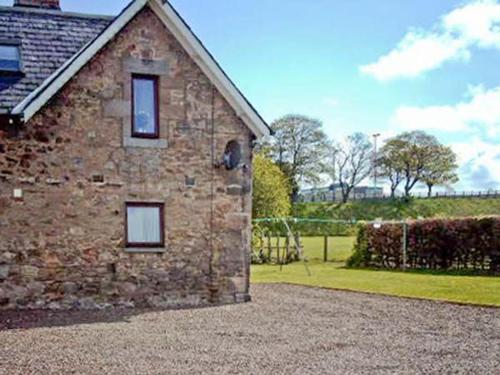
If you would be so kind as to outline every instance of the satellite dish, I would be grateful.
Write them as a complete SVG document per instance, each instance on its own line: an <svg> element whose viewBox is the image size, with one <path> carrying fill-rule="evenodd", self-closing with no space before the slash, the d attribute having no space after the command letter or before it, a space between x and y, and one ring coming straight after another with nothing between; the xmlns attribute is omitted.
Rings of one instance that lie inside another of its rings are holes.
<svg viewBox="0 0 500 375"><path fill-rule="evenodd" d="M227 143L224 155L223 162L227 170L232 170L236 169L239 165L241 160L241 146L237 141L233 140Z"/></svg>

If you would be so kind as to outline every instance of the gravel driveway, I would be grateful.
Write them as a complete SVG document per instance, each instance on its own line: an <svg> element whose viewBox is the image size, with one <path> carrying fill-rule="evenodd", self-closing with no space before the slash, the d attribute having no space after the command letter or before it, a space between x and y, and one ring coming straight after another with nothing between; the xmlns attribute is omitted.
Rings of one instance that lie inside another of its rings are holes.
<svg viewBox="0 0 500 375"><path fill-rule="evenodd" d="M458 306L438 303L283 285L255 285L252 291L254 302L249 304L192 310L162 311L122 311L91 313L59 313L48 316L43 311L21 316L0 313L0 374L30 374L63 373L94 374L176 374L180 373L227 374L308 374L457 373L500 374L500 309Z"/></svg>

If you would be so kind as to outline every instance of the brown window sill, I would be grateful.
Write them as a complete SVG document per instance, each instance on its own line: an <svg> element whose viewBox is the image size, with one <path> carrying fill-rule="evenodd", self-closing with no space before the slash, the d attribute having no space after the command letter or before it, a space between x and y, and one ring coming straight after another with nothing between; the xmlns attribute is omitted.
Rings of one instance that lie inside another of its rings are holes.
<svg viewBox="0 0 500 375"><path fill-rule="evenodd" d="M126 247L125 250L126 253L155 253L159 254L167 252L165 247L155 247L151 248L145 247Z"/></svg>

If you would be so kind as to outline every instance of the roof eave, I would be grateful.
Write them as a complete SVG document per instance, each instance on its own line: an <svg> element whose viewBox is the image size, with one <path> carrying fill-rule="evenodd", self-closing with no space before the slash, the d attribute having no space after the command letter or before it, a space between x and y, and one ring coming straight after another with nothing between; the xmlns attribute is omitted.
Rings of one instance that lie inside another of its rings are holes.
<svg viewBox="0 0 500 375"><path fill-rule="evenodd" d="M21 116L25 122L29 121L48 101L103 47L144 7L148 0L133 0L118 17L95 38L87 43L80 51L67 61L41 84L36 90L31 93L12 110L13 114Z"/></svg>
<svg viewBox="0 0 500 375"><path fill-rule="evenodd" d="M269 126L225 72L201 41L191 29L178 12L172 7L168 1L161 5L157 1L151 0L151 7L168 28L174 35L191 57L198 65L202 71L206 74L229 103L236 111L238 116L253 132L256 137L260 138L271 134L271 130Z"/></svg>
<svg viewBox="0 0 500 375"><path fill-rule="evenodd" d="M13 109L12 113L23 118L27 122L99 51L146 5L148 4L165 25L173 34L201 69L205 73L247 126L258 139L270 134L270 128L254 108L232 82L212 56L180 16L168 2L162 4L160 0L134 0L124 9L118 17L94 39L88 43L76 54L48 78L34 91Z"/></svg>

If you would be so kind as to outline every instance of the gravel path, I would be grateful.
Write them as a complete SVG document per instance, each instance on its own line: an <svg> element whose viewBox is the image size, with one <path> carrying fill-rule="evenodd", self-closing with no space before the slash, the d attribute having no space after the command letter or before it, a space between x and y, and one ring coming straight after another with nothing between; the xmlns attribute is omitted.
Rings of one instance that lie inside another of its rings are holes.
<svg viewBox="0 0 500 375"><path fill-rule="evenodd" d="M325 290L283 285L255 285L252 291L254 302L249 304L192 310L162 311L121 311L90 313L56 313L37 312L21 315L0 313L0 374L32 374L65 373L92 374L315 374L455 373L500 374L500 309L480 308Z"/></svg>

